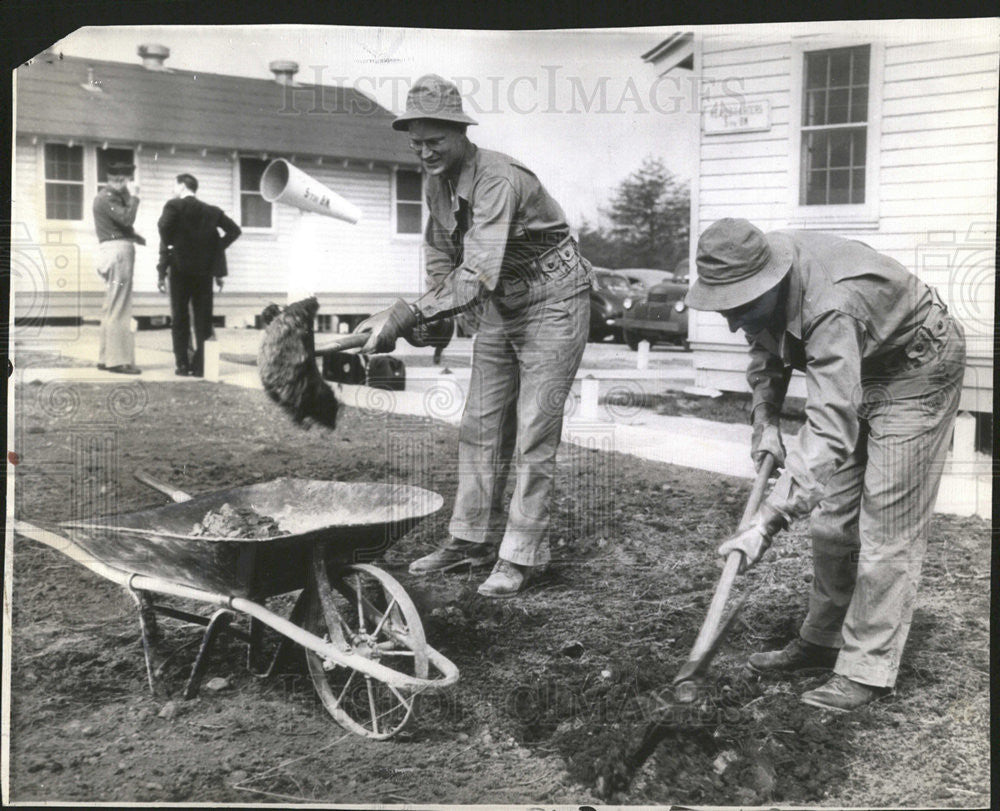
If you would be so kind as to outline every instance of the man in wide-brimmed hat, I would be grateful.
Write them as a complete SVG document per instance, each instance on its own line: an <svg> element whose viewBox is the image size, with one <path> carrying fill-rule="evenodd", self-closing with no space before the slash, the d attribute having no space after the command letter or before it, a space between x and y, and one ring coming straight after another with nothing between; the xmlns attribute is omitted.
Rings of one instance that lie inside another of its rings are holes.
<svg viewBox="0 0 1000 811"><path fill-rule="evenodd" d="M803 668L833 668L829 682L802 695L804 703L832 710L850 711L888 692L894 685L913 610L930 520L960 396L965 360L964 334L935 291L894 260L859 242L811 231L777 231L765 234L743 219L723 219L710 226L698 240L697 277L686 299L691 308L721 312L733 332L743 329L750 344L749 383L752 390L752 455L758 467L768 451L785 467L752 526L724 543L718 552L743 551L747 566L756 563L778 533L793 519L810 516L814 572L808 611L798 636L782 650L750 656L749 667L760 674L786 674ZM807 389L806 422L799 434L798 447L785 454L779 431L779 416L792 369L805 372Z"/></svg>
<svg viewBox="0 0 1000 811"><path fill-rule="evenodd" d="M135 232L133 226L140 201L135 187L129 188L135 169L134 163L112 162L107 165L107 183L94 198L93 209L95 228L99 243L99 257L96 270L107 286L101 319L98 369L116 373L134 375L141 373L135 364L134 337L131 328L131 304L136 243L145 246L145 239Z"/></svg>
<svg viewBox="0 0 1000 811"><path fill-rule="evenodd" d="M390 352L400 336L420 344L424 321L444 313L455 315L476 307L480 325L474 342L471 381L459 435L459 484L447 541L439 549L411 564L410 572L421 574L491 565L497 545L499 559L478 593L492 598L517 595L549 559L546 531L565 400L582 357L589 326L589 291L594 273L580 255L561 208L526 166L502 153L477 148L466 136L466 127L477 123L465 113L455 84L430 74L417 80L408 94L405 112L392 123L394 129L408 132L410 147L419 157L426 179L428 213L424 249L431 291L412 305L402 301L358 326L357 332L371 331L365 352ZM516 484L508 514L503 507L505 485L512 462Z"/></svg>

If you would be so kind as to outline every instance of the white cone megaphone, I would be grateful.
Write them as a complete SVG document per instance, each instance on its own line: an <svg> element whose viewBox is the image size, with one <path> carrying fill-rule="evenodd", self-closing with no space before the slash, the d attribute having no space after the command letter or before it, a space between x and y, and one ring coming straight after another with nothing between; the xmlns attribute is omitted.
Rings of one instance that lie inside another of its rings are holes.
<svg viewBox="0 0 1000 811"><path fill-rule="evenodd" d="M362 215L360 209L304 172L283 159L276 159L267 166L261 177L260 190L262 196L268 203L281 203L293 206L304 211L317 213L356 224Z"/></svg>

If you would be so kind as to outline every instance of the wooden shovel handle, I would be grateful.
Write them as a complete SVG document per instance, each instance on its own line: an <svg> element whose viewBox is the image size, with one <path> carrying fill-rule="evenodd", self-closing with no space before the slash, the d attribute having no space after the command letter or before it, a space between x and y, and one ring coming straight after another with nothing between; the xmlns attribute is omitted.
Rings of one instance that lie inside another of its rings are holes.
<svg viewBox="0 0 1000 811"><path fill-rule="evenodd" d="M144 471L140 470L136 470L132 473L136 479L168 496L175 502L179 503L187 501L191 499L191 495L167 483L161 481L154 478Z"/></svg>
<svg viewBox="0 0 1000 811"><path fill-rule="evenodd" d="M740 567L742 552L735 550L727 556L723 570L702 626L690 653L689 660L697 660L709 649L718 629L732 586ZM745 529L759 509L767 483L775 464L774 458L769 452L765 457L752 488L739 526L740 530Z"/></svg>
<svg viewBox="0 0 1000 811"><path fill-rule="evenodd" d="M318 335L314 338L316 345L315 350L315 354L319 354L331 351L343 351L364 346L370 337L370 333L366 333L341 335L332 336L328 338L324 338L321 343Z"/></svg>

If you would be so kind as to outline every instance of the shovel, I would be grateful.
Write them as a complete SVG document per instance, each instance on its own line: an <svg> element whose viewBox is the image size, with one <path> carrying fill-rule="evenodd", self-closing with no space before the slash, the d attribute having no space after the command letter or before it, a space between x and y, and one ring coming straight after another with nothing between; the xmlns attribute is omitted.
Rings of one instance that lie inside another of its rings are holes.
<svg viewBox="0 0 1000 811"><path fill-rule="evenodd" d="M687 660L673 681L675 703L680 704L693 704L697 698L703 677L727 632L735 620L745 597L736 604L728 617L723 621L723 612L741 563L743 552L733 551L727 557L723 571L701 628ZM654 720L644 727L638 746L623 755L614 753L600 766L595 788L600 798L609 799L626 790L634 774L652 754L666 736L677 728L671 720ZM765 457L753 485L739 526L742 530L752 519L759 508L767 482L775 466L774 457L768 453Z"/></svg>
<svg viewBox="0 0 1000 811"><path fill-rule="evenodd" d="M699 684L726 634L733 623L746 597L740 599L723 623L723 613L733 584L742 562L743 553L735 549L727 556L724 567L705 618L688 658L673 681L676 700L681 703L692 703L697 696ZM775 466L775 459L770 453L766 453L755 480L737 531L741 531L747 527L759 509L767 482Z"/></svg>

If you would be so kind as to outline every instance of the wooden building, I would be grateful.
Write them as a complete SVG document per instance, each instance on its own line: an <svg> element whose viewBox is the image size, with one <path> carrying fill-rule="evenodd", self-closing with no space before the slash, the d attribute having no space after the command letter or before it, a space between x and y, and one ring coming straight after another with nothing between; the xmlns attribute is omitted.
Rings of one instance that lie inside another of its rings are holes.
<svg viewBox="0 0 1000 811"><path fill-rule="evenodd" d="M720 217L744 217L765 231L786 228L823 230L862 241L899 261L936 289L965 327L969 356L951 471L967 474L977 482L970 495L972 510L988 515L992 433L997 164L998 63L1000 59L1000 28L996 19L822 23L717 27L675 33L642 56L667 83L682 77L698 88L701 107L698 159L692 183L692 268L697 235ZM745 392L746 345L717 314L694 312L689 322L698 386ZM804 396L803 378L795 376L789 394Z"/></svg>
<svg viewBox="0 0 1000 811"><path fill-rule="evenodd" d="M90 318L99 315L104 286L93 269L98 253L91 208L94 196L105 180L107 161L125 159L135 162L141 203L135 228L149 243L137 250L134 304L136 317L168 313L167 299L156 291L158 239L156 223L181 171L199 178L198 197L222 208L243 228L243 236L228 250L229 275L224 293L216 296L215 312L239 324L270 301L285 301L295 263L307 264L321 303L321 314L357 317L388 305L395 296L414 296L421 290L422 179L416 157L408 150L405 136L391 129L392 114L361 93L348 87L298 82L295 62L271 62L273 77L260 79L174 70L167 65L168 47L144 44L135 64L44 54L16 70L13 281L18 319ZM355 225L325 218L304 230L303 223L317 215L303 215L294 208L266 202L259 193L259 177L270 159L284 157L362 209L362 220ZM306 231L311 243L301 244Z"/></svg>

